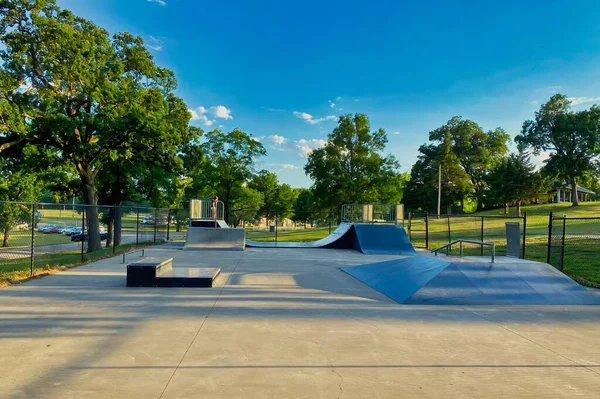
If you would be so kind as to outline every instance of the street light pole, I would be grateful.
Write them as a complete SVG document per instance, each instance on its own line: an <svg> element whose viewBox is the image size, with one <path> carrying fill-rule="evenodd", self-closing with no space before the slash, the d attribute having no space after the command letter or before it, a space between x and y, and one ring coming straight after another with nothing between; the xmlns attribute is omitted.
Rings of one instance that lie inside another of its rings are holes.
<svg viewBox="0 0 600 399"><path fill-rule="evenodd" d="M440 217L441 213L441 162L440 165L438 167L438 197L437 212L438 218Z"/></svg>

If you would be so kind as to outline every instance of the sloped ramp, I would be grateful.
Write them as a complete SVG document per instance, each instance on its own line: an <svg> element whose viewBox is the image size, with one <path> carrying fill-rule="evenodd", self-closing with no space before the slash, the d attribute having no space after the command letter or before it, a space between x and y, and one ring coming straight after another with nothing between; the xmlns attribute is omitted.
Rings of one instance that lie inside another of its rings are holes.
<svg viewBox="0 0 600 399"><path fill-rule="evenodd" d="M246 246L250 247L269 248L322 248L345 249L354 249L362 252L366 254L386 254L386 255L415 253L415 251L404 229L404 228L393 225L382 225L341 223L333 233L322 239L309 242L262 242L246 240Z"/></svg>
<svg viewBox="0 0 600 399"><path fill-rule="evenodd" d="M354 244L354 225L350 223L341 223L334 231L326 237L318 240L307 242L262 242L250 240L246 240L246 247L271 248L324 248L347 249L352 249Z"/></svg>
<svg viewBox="0 0 600 399"><path fill-rule="evenodd" d="M527 304L544 305L583 305L600 304L600 296L580 285L548 264L529 261L498 263L493 264L475 261L451 262L432 257L415 256L391 261L341 268L347 273L401 304L460 305L523 305Z"/></svg>
<svg viewBox="0 0 600 399"><path fill-rule="evenodd" d="M355 224L355 231L356 241L355 248L365 254L372 255L389 255L415 253L414 249L403 226L389 225L365 224Z"/></svg>

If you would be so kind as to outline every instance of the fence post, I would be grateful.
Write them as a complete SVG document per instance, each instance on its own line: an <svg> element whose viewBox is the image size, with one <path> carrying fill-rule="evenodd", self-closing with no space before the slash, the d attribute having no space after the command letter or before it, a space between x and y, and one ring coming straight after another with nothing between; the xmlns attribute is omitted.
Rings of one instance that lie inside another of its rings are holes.
<svg viewBox="0 0 600 399"><path fill-rule="evenodd" d="M564 268L564 262L565 244L566 224L566 215L563 215L563 220L562 239L561 254L560 267L560 271L562 272Z"/></svg>
<svg viewBox="0 0 600 399"><path fill-rule="evenodd" d="M139 240L139 207L136 207L136 249L138 248Z"/></svg>
<svg viewBox="0 0 600 399"><path fill-rule="evenodd" d="M153 241L154 245L156 243L156 239L158 222L158 211L155 207L154 214L154 230ZM216 225L216 220L215 223Z"/></svg>
<svg viewBox="0 0 600 399"><path fill-rule="evenodd" d="M428 213L426 210L425 217L425 248L428 249L429 249L429 218Z"/></svg>
<svg viewBox="0 0 600 399"><path fill-rule="evenodd" d="M332 213L330 209L329 214L329 218L328 216L329 222L329 234L331 234L332 224Z"/></svg>
<svg viewBox="0 0 600 399"><path fill-rule="evenodd" d="M553 212L550 212L549 215L548 233L547 252L547 261L546 263L550 264L552 242L553 216Z"/></svg>
<svg viewBox="0 0 600 399"><path fill-rule="evenodd" d="M170 226L171 214L171 210L169 207L168 211L167 220L167 231L166 240L169 241L170 237Z"/></svg>
<svg viewBox="0 0 600 399"><path fill-rule="evenodd" d="M452 242L451 241L451 233L450 220L450 216L448 213L447 218L448 235L448 243Z"/></svg>
<svg viewBox="0 0 600 399"><path fill-rule="evenodd" d="M411 228L412 228L411 223L411 218L412 212L409 212L408 215L408 232L409 240L412 241L412 237Z"/></svg>
<svg viewBox="0 0 600 399"><path fill-rule="evenodd" d="M522 259L525 259L526 253L526 244L527 224L527 212L524 212L523 221L523 234L522 253Z"/></svg>
<svg viewBox="0 0 600 399"><path fill-rule="evenodd" d="M35 255L34 251L35 229L35 215L36 211L35 210L35 204L32 204L32 215L31 224L32 228L31 237L31 247L30 268L30 277L32 277L34 273L34 266L35 260L34 262Z"/></svg>
<svg viewBox="0 0 600 399"><path fill-rule="evenodd" d="M82 224L81 243L81 261L83 264L84 260L84 246L86 237L85 226L85 210L86 210L85 206L82 206ZM89 233L88 231L88 235L89 237Z"/></svg>
<svg viewBox="0 0 600 399"><path fill-rule="evenodd" d="M480 241L483 242L484 240L484 218L485 217L481 216L481 224ZM483 244L481 244L480 249L480 256L483 256L484 248Z"/></svg>
<svg viewBox="0 0 600 399"><path fill-rule="evenodd" d="M278 212L276 212L275 215L275 242L278 242Z"/></svg>
<svg viewBox="0 0 600 399"><path fill-rule="evenodd" d="M112 231L112 253L115 254L116 250L116 244L115 246L116 241L116 237L117 221L116 223L117 217L117 207L112 207L114 208L110 208L112 213L112 222L113 226Z"/></svg>

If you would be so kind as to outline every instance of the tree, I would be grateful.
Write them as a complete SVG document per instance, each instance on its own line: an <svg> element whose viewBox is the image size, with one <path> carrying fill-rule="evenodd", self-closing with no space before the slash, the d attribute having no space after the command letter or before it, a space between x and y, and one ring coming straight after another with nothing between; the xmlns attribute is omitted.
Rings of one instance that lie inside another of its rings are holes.
<svg viewBox="0 0 600 399"><path fill-rule="evenodd" d="M384 202L393 200L384 194L390 193L385 188L398 182L394 178L398 173L399 164L392 155L382 156L387 140L386 132L382 129L371 132L369 118L364 114L348 114L340 117L336 128L328 136L327 144L323 147L312 152L305 167L305 172L314 180L313 191L315 200L321 209L338 210L344 203L367 203Z"/></svg>
<svg viewBox="0 0 600 399"><path fill-rule="evenodd" d="M274 219L277 215L280 219L290 216L297 194L288 184L280 184L278 180L277 175L266 170L262 170L252 177L248 185L248 187L262 194L263 202L258 213L270 220Z"/></svg>
<svg viewBox="0 0 600 399"><path fill-rule="evenodd" d="M212 192L208 196L217 194L224 204L224 212L228 222L231 207L236 198L236 194L242 193L241 188L254 173L255 158L266 155L266 151L261 143L239 129L235 129L228 133L223 133L218 128L206 134L206 142L202 145L206 160L204 175L194 183L197 189L199 183L203 186L197 192L201 190Z"/></svg>
<svg viewBox="0 0 600 399"><path fill-rule="evenodd" d="M458 159L451 150L450 140L446 139L444 143L437 146L431 144L427 145L422 145L419 149L418 159L411 169L411 178L406 184L404 199L406 206L413 209L420 209L428 212L433 209L437 209L439 176L440 167L441 165L441 206L446 208L447 214L451 214L452 206L459 201L462 211L464 198L473 191L469 177L459 163Z"/></svg>
<svg viewBox="0 0 600 399"><path fill-rule="evenodd" d="M8 247L9 243L9 235L15 224L22 222L31 222L31 205L20 203L17 202L32 202L38 199L43 186L41 183L41 174L30 171L27 167L27 157L36 154L36 149L29 146L25 148L17 148L16 146L12 148L8 157L0 157L0 230L3 234L2 247ZM31 229L35 228L32 224Z"/></svg>
<svg viewBox="0 0 600 399"><path fill-rule="evenodd" d="M546 181L531 163L526 155L521 154L513 154L500 161L487 178L490 187L489 194L490 199L500 204L504 205L504 214L508 214L508 208L511 203L515 203L517 207L517 214L521 217L521 206L523 201L534 200L547 193L548 189Z"/></svg>
<svg viewBox="0 0 600 399"><path fill-rule="evenodd" d="M486 187L485 176L501 158L505 156L508 151L507 144L510 136L501 128L486 132L476 123L470 120L462 120L460 116L455 116L444 125L429 133L429 140L439 144L449 143L450 150L456 158L460 166L466 173L472 184L474 197L477 203L477 209L482 211Z"/></svg>
<svg viewBox="0 0 600 399"><path fill-rule="evenodd" d="M21 142L50 147L59 151L63 162L71 164L79 177L84 203L93 206L87 209L88 239L88 252L101 248L97 204L96 177L107 162L141 157L161 166L172 161L181 143L187 140L187 126L190 116L184 102L172 93L177 88L173 72L155 65L141 38L127 33L119 33L110 38L104 29L57 6L55 0L5 0L0 2L0 39L6 47L0 54L2 61L0 69L0 133L0 151Z"/></svg>
<svg viewBox="0 0 600 399"><path fill-rule="evenodd" d="M315 206L313 194L310 189L299 189L297 193L296 201L294 202L292 220L297 223L297 222L306 223L314 219L313 213L315 210Z"/></svg>
<svg viewBox="0 0 600 399"><path fill-rule="evenodd" d="M538 155L543 151L548 151L550 155L544 168L548 173L564 180L570 184L573 193L577 193L577 180L588 173L597 174L598 166L598 153L600 149L600 107L594 105L591 109L577 112L570 111L570 102L564 94L556 94L535 113L535 119L525 121L520 135L515 138L521 148L532 148L534 154ZM577 195L573 195L573 206L579 206Z"/></svg>
<svg viewBox="0 0 600 399"><path fill-rule="evenodd" d="M259 216L259 210L263 205L263 197L262 193L250 188L243 186L237 190L230 214L230 223L237 225L239 225L243 222L249 221L254 222Z"/></svg>

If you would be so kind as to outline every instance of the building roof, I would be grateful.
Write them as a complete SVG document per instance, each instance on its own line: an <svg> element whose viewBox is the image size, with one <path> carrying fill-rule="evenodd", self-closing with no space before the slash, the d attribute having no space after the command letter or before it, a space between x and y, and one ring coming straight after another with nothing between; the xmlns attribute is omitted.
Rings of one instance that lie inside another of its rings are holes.
<svg viewBox="0 0 600 399"><path fill-rule="evenodd" d="M581 186L577 185L577 192L590 194L594 194L596 193L592 191ZM560 190L567 191L571 191L571 187L567 185L564 185L558 188L562 189ZM556 191L555 189L554 191Z"/></svg>

